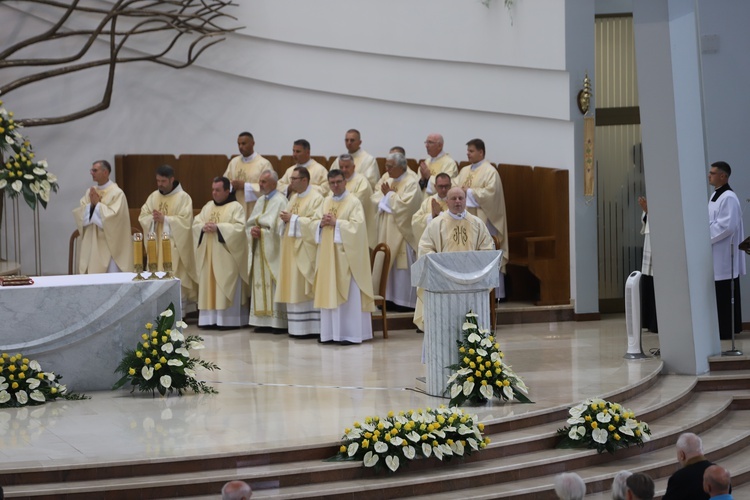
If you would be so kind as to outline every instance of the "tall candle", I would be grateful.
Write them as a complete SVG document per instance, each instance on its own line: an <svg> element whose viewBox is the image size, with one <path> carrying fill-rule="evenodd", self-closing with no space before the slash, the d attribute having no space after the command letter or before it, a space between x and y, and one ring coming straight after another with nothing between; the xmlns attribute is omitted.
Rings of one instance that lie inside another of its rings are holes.
<svg viewBox="0 0 750 500"><path fill-rule="evenodd" d="M143 265L143 248L142 233L137 233L133 235L133 253L134 259L133 259L135 267Z"/></svg>
<svg viewBox="0 0 750 500"><path fill-rule="evenodd" d="M171 248L170 236L169 233L164 233L162 239L162 263L172 263Z"/></svg>
<svg viewBox="0 0 750 500"><path fill-rule="evenodd" d="M149 233L147 243L147 252L148 260L149 264L157 265L157 246L156 237L155 233Z"/></svg>

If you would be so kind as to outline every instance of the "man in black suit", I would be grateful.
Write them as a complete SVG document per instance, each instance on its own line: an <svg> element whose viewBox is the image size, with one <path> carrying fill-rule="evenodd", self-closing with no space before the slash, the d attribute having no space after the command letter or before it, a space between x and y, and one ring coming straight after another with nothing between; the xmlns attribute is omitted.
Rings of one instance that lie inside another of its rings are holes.
<svg viewBox="0 0 750 500"><path fill-rule="evenodd" d="M667 488L662 500L709 500L709 495L703 490L703 478L705 470L713 464L704 457L701 438L692 433L683 433L676 442L677 456L681 468L669 478Z"/></svg>

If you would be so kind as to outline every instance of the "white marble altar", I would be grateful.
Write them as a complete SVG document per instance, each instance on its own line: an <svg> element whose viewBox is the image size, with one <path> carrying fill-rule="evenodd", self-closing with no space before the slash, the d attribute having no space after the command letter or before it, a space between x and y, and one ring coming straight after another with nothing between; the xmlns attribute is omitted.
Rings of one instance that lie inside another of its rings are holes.
<svg viewBox="0 0 750 500"><path fill-rule="evenodd" d="M122 358L124 350L135 346L144 330L145 323L154 321L160 312L167 308L171 301L174 305L177 318L181 318L180 280L173 280L133 282L134 272L105 274L33 277L34 285L11 287L0 287L0 317L2 321L0 340L0 352L19 353L40 363L43 369L63 375L62 383L74 392L109 389L121 377L113 372Z"/></svg>
<svg viewBox="0 0 750 500"><path fill-rule="evenodd" d="M459 361L456 341L462 338L462 327L466 314L471 310L478 314L478 323L480 328L490 328L490 315L489 290L499 285L499 267L501 260L502 251L478 251L470 252L434 253L423 256L411 267L412 285L423 288L425 345L426 379L427 393L434 396L443 396L446 388L446 382L452 371L446 367Z"/></svg>

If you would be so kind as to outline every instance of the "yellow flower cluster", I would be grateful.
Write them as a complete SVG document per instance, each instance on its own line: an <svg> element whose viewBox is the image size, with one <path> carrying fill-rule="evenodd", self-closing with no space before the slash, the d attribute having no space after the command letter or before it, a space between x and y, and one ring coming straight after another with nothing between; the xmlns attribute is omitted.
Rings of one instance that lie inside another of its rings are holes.
<svg viewBox="0 0 750 500"><path fill-rule="evenodd" d="M59 384L60 376L50 373L43 372L38 362L30 360L19 353L12 355L3 352L0 356L0 408L42 404L48 400L53 399L66 393L66 387Z"/></svg>

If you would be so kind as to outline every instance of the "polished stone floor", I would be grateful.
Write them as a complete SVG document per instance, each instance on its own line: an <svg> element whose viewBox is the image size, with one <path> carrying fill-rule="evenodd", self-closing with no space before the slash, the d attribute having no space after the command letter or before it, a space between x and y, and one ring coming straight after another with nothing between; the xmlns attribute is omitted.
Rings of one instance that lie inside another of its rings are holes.
<svg viewBox="0 0 750 500"><path fill-rule="evenodd" d="M216 362L222 371L201 373L219 391L219 395L192 395L164 398L122 390L91 393L88 401L60 401L39 407L0 410L0 468L77 463L125 462L136 460L284 448L338 441L344 428L369 415L438 405L447 401L420 393L424 369L420 362L422 336L413 330L393 331L387 341L379 337L360 346L322 345L313 340L301 340L243 329L230 331L200 331L207 344L200 357ZM594 395L606 395L626 387L659 370L659 358L631 362L622 359L626 348L625 320L621 315L594 322L571 322L501 326L496 331L507 360L530 388L535 405L497 404L474 409L483 421L564 406ZM658 336L646 333L643 340L645 351L658 346Z"/></svg>

